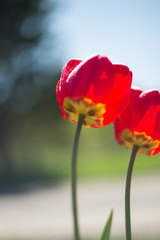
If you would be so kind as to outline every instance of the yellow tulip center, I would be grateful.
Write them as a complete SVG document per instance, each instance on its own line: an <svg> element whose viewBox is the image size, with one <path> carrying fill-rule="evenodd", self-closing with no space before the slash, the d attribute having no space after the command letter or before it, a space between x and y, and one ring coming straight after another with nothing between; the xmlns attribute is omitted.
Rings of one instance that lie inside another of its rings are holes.
<svg viewBox="0 0 160 240"><path fill-rule="evenodd" d="M95 104L91 99L83 98L79 99L75 99L65 98L64 101L63 108L66 114L66 118L67 120L72 122L77 123L79 118L79 114L83 114L85 116L84 120L83 125L87 127L94 127L98 126L103 125L103 116L106 111L105 106L105 104L99 103Z"/></svg>
<svg viewBox="0 0 160 240"><path fill-rule="evenodd" d="M155 149L160 145L160 141L158 140L154 140L149 136L146 135L145 132L140 132L142 133L136 132L137 131L132 132L128 129L124 129L121 134L122 144L126 147L130 149L133 149L133 145L135 145L139 146L139 148L138 152L142 154L149 155L153 155Z"/></svg>

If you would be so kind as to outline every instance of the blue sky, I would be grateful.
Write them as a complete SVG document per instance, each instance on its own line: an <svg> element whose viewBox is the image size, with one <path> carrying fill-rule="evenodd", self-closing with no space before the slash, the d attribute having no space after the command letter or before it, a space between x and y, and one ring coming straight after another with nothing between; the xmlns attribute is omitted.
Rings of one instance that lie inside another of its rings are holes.
<svg viewBox="0 0 160 240"><path fill-rule="evenodd" d="M104 54L114 63L119 63L127 65L133 73L133 84L144 89L160 89L160 0L136 0L132 1L122 0L71 0L59 0L61 4L59 6L56 16L56 29L59 36L59 42L62 55L62 64L66 64L70 59L75 58L84 59L96 53Z"/></svg>

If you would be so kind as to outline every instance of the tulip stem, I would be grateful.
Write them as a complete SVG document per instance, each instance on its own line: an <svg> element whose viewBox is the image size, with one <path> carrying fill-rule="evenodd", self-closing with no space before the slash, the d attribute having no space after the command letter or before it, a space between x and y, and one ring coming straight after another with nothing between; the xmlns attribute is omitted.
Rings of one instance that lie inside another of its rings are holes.
<svg viewBox="0 0 160 240"><path fill-rule="evenodd" d="M80 134L82 126L83 121L85 116L82 114L80 114L75 134L73 143L72 158L71 180L72 192L72 208L73 214L74 232L74 240L80 240L80 237L78 223L77 203L77 157L79 141Z"/></svg>
<svg viewBox="0 0 160 240"><path fill-rule="evenodd" d="M129 164L128 169L126 181L125 196L125 217L126 233L126 240L130 240L132 239L131 232L131 227L130 210L130 194L131 180L132 174L135 158L139 148L139 146L135 145L134 144L133 148Z"/></svg>

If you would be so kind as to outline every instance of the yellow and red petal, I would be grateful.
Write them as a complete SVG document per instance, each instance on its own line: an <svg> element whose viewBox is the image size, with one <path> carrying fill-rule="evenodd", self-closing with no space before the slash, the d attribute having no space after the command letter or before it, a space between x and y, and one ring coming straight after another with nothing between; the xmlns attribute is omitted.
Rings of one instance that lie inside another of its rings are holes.
<svg viewBox="0 0 160 240"><path fill-rule="evenodd" d="M83 125L87 127L99 127L103 126L103 116L106 110L105 109L105 105L100 103L96 104L89 99L85 98L77 99L65 98L64 100L63 109L65 113L63 116L65 119L74 123L77 123L79 118L79 114L83 114L85 116L84 120Z"/></svg>
<svg viewBox="0 0 160 240"><path fill-rule="evenodd" d="M138 153L143 154L151 156L155 155L157 152L158 154L157 149L159 149L160 151L160 140L153 140L151 136L147 136L145 132L135 132L137 131L132 132L128 129L124 129L121 134L121 144L128 148L132 150L134 145L140 146L139 147Z"/></svg>
<svg viewBox="0 0 160 240"><path fill-rule="evenodd" d="M86 116L84 125L94 127L100 127L108 124L114 120L123 110L127 105L129 100L130 90L132 79L132 75L127 66L121 65L116 65L112 64L106 56L100 55L96 55L84 61L80 60L71 60L64 68L62 72L61 78L57 85L57 100L60 107L61 114L65 119L73 122L77 122L77 116L81 113L82 105L86 108L85 112ZM76 114L72 112L68 114L68 108L69 100L72 102L69 111L76 103ZM88 106L93 109L89 112L93 114L88 114ZM96 111L97 107L101 109L100 111L101 116L99 116L99 111ZM87 104L85 103L87 98ZM101 110L102 105L103 107ZM96 117L95 112L97 115Z"/></svg>

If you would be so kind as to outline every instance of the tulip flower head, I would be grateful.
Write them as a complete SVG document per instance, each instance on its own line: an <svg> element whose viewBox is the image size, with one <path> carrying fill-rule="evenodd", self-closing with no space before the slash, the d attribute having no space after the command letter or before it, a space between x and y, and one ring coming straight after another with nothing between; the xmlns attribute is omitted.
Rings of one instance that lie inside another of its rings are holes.
<svg viewBox="0 0 160 240"><path fill-rule="evenodd" d="M127 105L129 101L130 90L132 79L132 74L129 70L127 66L115 64L112 64L106 56L100 55L96 55L86 60L70 60L64 68L63 67L61 78L57 84L56 91L57 100L59 105L61 114L63 118L74 123L78 122L79 114L84 115L83 125L87 127L100 127L108 124L115 120L116 118L123 110Z"/></svg>
<svg viewBox="0 0 160 240"><path fill-rule="evenodd" d="M131 88L130 102L126 109L120 115L114 122L116 140L117 140L119 144L123 145L131 150L135 144L139 147L138 153L149 155L151 156L156 154L160 152L160 92L156 90L144 91L134 88L132 90Z"/></svg>

